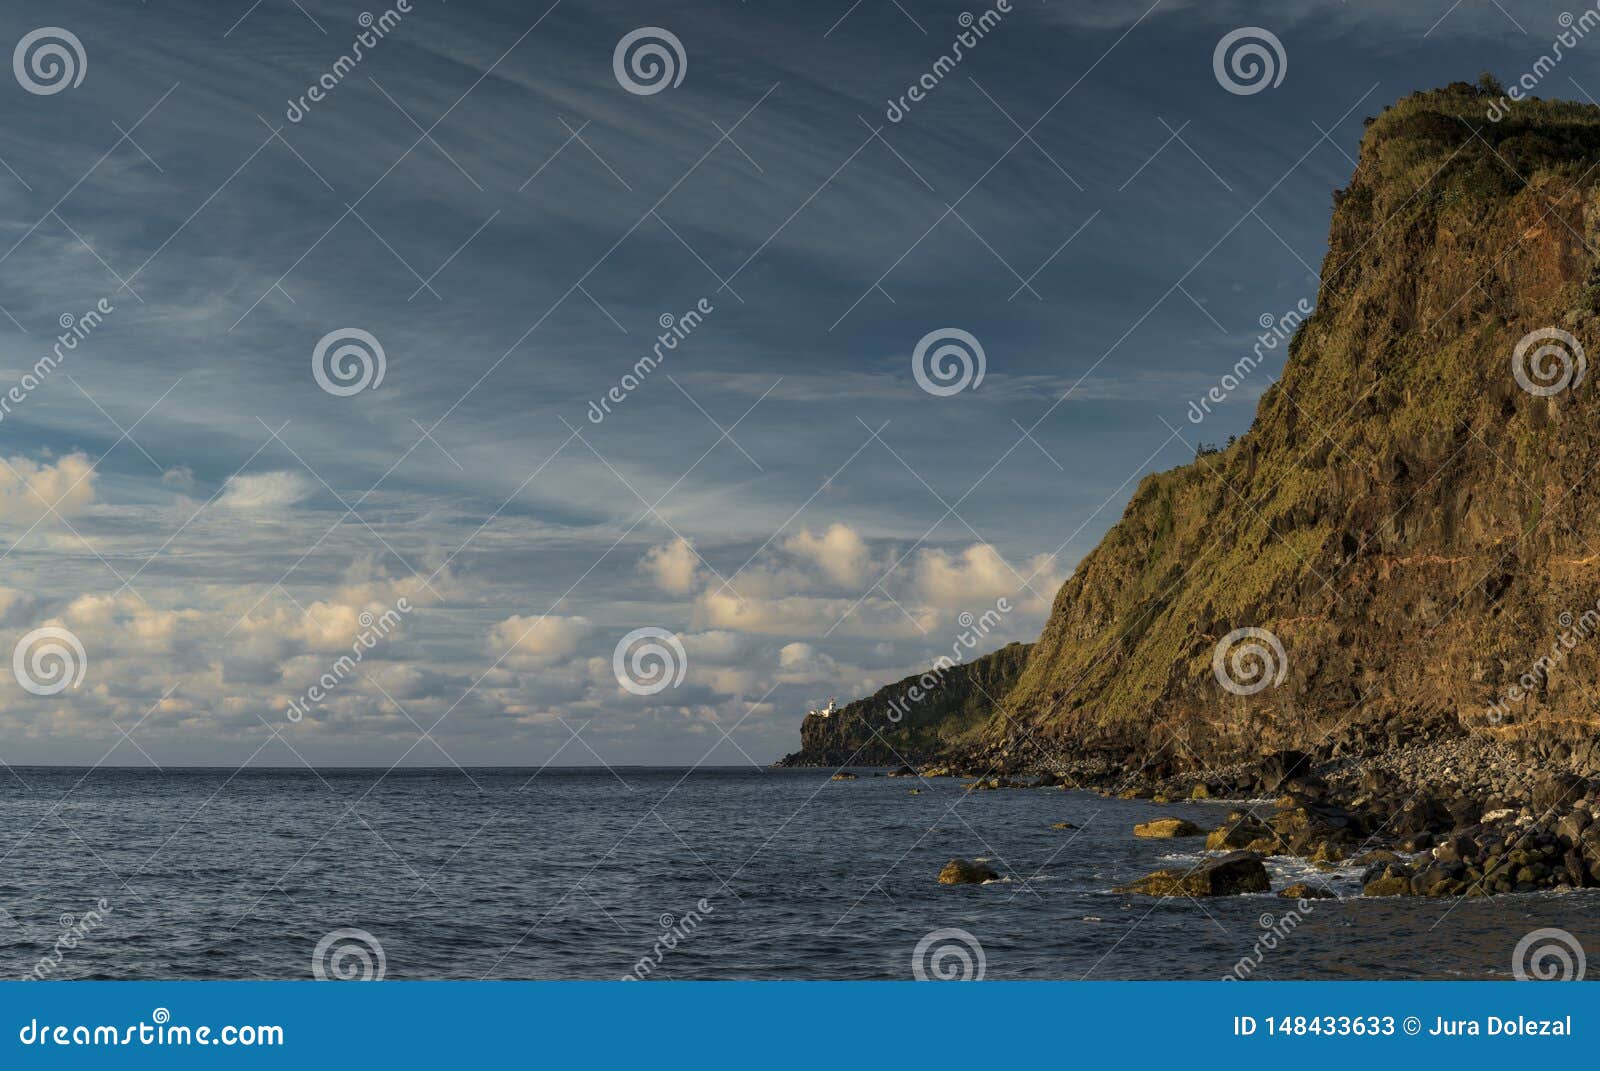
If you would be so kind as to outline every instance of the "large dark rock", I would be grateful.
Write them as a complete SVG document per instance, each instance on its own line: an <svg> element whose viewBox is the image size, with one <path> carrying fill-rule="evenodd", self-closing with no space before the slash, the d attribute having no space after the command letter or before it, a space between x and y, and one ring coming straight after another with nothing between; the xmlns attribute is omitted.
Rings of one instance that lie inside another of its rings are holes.
<svg viewBox="0 0 1600 1071"><path fill-rule="evenodd" d="M1242 849L1258 840L1274 838L1274 830L1252 814L1240 811L1230 812L1224 823L1208 835L1206 845L1207 850Z"/></svg>
<svg viewBox="0 0 1600 1071"><path fill-rule="evenodd" d="M1266 794L1275 794L1285 789L1289 781L1296 779L1310 779L1312 775L1313 757L1303 752L1294 750L1281 750L1270 755L1261 762L1257 782Z"/></svg>
<svg viewBox="0 0 1600 1071"><path fill-rule="evenodd" d="M970 861L963 859L951 859L942 869L938 877L939 883L948 885L967 884L978 884L999 879L998 873L983 863Z"/></svg>
<svg viewBox="0 0 1600 1071"><path fill-rule="evenodd" d="M1544 777L1535 785L1532 795L1532 805L1536 817L1541 818L1564 813L1571 809L1572 805L1587 794L1588 784L1585 779L1572 774L1552 774Z"/></svg>
<svg viewBox="0 0 1600 1071"><path fill-rule="evenodd" d="M1135 825L1133 829L1134 836L1142 838L1179 838L1203 835L1205 831L1192 822L1181 818L1162 818Z"/></svg>
<svg viewBox="0 0 1600 1071"><path fill-rule="evenodd" d="M1208 860L1190 869L1169 869L1154 872L1116 891L1164 897L1177 896L1215 896L1270 891L1270 879L1259 855L1251 852L1235 852L1220 858Z"/></svg>

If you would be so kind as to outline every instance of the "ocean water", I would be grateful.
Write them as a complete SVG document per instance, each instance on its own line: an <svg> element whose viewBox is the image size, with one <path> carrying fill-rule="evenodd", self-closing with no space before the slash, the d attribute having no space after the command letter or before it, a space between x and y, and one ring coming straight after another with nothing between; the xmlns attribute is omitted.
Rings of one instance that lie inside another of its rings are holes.
<svg viewBox="0 0 1600 1071"><path fill-rule="evenodd" d="M145 979L292 978L382 971L386 978L618 979L647 962L651 979L898 979L941 970L1002 979L1222 978L1245 959L1254 978L1509 978L1517 942L1536 928L1561 927L1591 950L1600 949L1600 893L1586 892L1453 901L1349 899L1313 901L1305 911L1272 895L1158 901L1113 893L1111 887L1163 866L1195 862L1202 842L1135 840L1132 824L1169 813L1214 825L1234 806L1222 801L1160 805L1060 790L1000 790L964 795L958 780L872 777L833 783L827 770L763 770L731 769L257 770L20 769L0 782L0 972L6 977ZM1005 880L980 886L940 887L934 878L951 856L986 858ZM1271 861L1276 887L1314 873L1299 863ZM1356 891L1353 872L1318 875L1344 894Z"/></svg>

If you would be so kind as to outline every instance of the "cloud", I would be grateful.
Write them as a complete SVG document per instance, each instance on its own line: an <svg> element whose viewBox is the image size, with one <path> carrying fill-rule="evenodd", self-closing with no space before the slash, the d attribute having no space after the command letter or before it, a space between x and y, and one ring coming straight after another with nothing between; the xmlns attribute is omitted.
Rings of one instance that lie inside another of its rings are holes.
<svg viewBox="0 0 1600 1071"><path fill-rule="evenodd" d="M694 620L706 627L769 635L819 637L836 633L847 636L921 637L937 623L937 612L926 609L898 607L886 597L855 599L792 595L773 598L747 596L742 599L730 591L719 592L713 589L702 593L694 605Z"/></svg>
<svg viewBox="0 0 1600 1071"><path fill-rule="evenodd" d="M580 645L593 631L592 623L583 617L565 617L550 615L534 618L515 615L492 627L487 642L495 655L507 652L506 664L514 666L536 667L557 664L577 653Z"/></svg>
<svg viewBox="0 0 1600 1071"><path fill-rule="evenodd" d="M681 537L671 542L651 549L640 563L639 568L653 579L661 590L670 594L685 595L692 591L696 583L699 560L691 544Z"/></svg>
<svg viewBox="0 0 1600 1071"><path fill-rule="evenodd" d="M81 454L71 454L51 463L37 463L21 457L0 460L0 522L30 526L54 510L56 516L69 517L82 511L95 501L95 472L88 458Z"/></svg>
<svg viewBox="0 0 1600 1071"><path fill-rule="evenodd" d="M249 475L236 475L229 479L217 504L223 508L244 511L283 509L295 505L310 495L312 487L308 479L295 472L280 471Z"/></svg>
<svg viewBox="0 0 1600 1071"><path fill-rule="evenodd" d="M917 600L945 609L972 608L979 603L1007 597L1021 606L1038 603L1049 604L1064 578L1058 575L1055 555L1041 554L1018 566L1011 565L991 544L974 544L955 556L936 548L925 549L917 556L913 569L913 585Z"/></svg>
<svg viewBox="0 0 1600 1071"><path fill-rule="evenodd" d="M785 541L784 547L788 552L813 563L835 584L850 588L861 588L869 581L870 553L867 544L858 533L845 524L835 523L819 536L805 529Z"/></svg>
<svg viewBox="0 0 1600 1071"><path fill-rule="evenodd" d="M174 488L186 494L195 488L195 478L192 468L186 465L180 465L163 472L161 479L162 484Z"/></svg>

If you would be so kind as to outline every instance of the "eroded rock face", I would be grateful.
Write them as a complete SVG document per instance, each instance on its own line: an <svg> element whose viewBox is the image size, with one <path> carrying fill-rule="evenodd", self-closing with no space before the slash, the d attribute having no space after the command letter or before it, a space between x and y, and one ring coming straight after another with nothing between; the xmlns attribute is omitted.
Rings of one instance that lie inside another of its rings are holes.
<svg viewBox="0 0 1600 1071"><path fill-rule="evenodd" d="M1188 869L1167 869L1154 872L1116 891L1161 897L1178 896L1216 896L1269 891L1270 881L1259 854L1247 852L1235 852L1222 857L1208 860Z"/></svg>

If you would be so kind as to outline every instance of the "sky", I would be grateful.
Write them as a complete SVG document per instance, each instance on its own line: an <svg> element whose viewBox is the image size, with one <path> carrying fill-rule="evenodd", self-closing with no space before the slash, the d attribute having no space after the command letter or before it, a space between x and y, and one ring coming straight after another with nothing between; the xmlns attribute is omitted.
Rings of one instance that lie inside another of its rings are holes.
<svg viewBox="0 0 1600 1071"><path fill-rule="evenodd" d="M1004 606L982 647L1035 638L1057 589L1119 515L1140 480L1248 428L1256 400L1282 368L1282 347L1196 424L1189 410L1253 346L1262 324L1314 302L1332 192L1348 182L1364 118L1418 88L1528 71L1561 29L1554 8L1524 3L1188 2L837 3L410 0L409 10L320 0L11 1L0 12L0 42L17 49L0 97L0 559L0 760L7 764L216 765L765 764L796 747L803 712L921 671L985 611ZM1572 50L1538 92L1577 100L1600 88L1600 40ZM1214 64L1219 42L1239 30L1268 77Z"/></svg>

